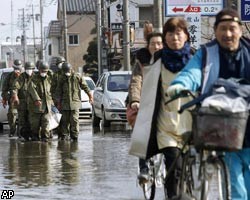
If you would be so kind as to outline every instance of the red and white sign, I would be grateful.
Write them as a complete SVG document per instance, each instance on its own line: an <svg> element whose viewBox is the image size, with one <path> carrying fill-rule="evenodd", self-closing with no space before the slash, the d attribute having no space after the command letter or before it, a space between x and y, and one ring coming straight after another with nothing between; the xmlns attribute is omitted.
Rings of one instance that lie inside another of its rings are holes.
<svg viewBox="0 0 250 200"><path fill-rule="evenodd" d="M191 13L189 12L193 13L197 13L201 12L201 7L197 6L192 6L190 5L184 9L183 7L175 7L171 10L176 13L181 12L187 13L187 12Z"/></svg>
<svg viewBox="0 0 250 200"><path fill-rule="evenodd" d="M169 16L180 15L185 15L188 13L199 13L202 15L206 15L206 16L210 15L215 15L222 9L224 5L223 0L165 0L165 17Z"/></svg>

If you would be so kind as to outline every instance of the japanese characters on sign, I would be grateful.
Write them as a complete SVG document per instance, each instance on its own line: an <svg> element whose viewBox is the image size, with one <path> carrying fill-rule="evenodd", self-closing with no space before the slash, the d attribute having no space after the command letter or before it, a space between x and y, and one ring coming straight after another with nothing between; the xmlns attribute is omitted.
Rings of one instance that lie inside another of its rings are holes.
<svg viewBox="0 0 250 200"><path fill-rule="evenodd" d="M239 3L237 4L241 6L238 6L239 10L240 15L243 22L250 22L250 0L240 0L237 2Z"/></svg>
<svg viewBox="0 0 250 200"><path fill-rule="evenodd" d="M188 23L189 24L188 29L188 31L190 35L190 40L191 46L197 49L200 47L201 41L201 15L199 14L187 14L189 15L185 15L185 19Z"/></svg>
<svg viewBox="0 0 250 200"><path fill-rule="evenodd" d="M165 0L165 16L184 15L188 13L199 13L202 15L207 16L211 16L216 15L222 8L223 10L223 0Z"/></svg>

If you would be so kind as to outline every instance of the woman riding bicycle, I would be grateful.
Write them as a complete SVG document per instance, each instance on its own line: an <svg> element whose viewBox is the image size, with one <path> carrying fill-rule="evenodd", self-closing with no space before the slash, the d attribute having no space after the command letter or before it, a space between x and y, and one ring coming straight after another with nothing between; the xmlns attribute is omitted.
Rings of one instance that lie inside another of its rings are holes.
<svg viewBox="0 0 250 200"><path fill-rule="evenodd" d="M181 104L181 100L180 99L166 106L165 103L169 98L164 94L167 88L178 72L185 66L192 55L192 50L189 41L189 35L186 22L183 18L173 17L166 22L163 28L163 40L164 46L162 50L156 52L154 56L155 60L154 64L144 67L144 72L142 89L140 103L140 108L133 131L132 138L132 143L130 151L131 154L144 158L148 158L160 152L164 154L165 158L165 164L168 171L172 163L176 158L183 144L182 133L191 129L191 118L188 112L180 115L177 112ZM167 188L167 192L168 198L175 196L177 191L177 180L178 178L174 170L165 183L165 188ZM176 163L176 170L180 172L181 166L181 157L179 157Z"/></svg>

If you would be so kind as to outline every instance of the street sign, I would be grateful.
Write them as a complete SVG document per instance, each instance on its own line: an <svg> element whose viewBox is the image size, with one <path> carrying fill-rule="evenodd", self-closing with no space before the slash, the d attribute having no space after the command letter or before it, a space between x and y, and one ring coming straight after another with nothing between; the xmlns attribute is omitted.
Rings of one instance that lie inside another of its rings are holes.
<svg viewBox="0 0 250 200"><path fill-rule="evenodd" d="M250 22L250 0L238 0L238 8L240 15L242 21L245 22Z"/></svg>
<svg viewBox="0 0 250 200"><path fill-rule="evenodd" d="M213 16L217 14L222 8L223 10L224 2L223 0L165 0L165 17L170 16L174 16L179 15L177 16L184 15L185 15L189 13L199 13L200 15L207 16Z"/></svg>
<svg viewBox="0 0 250 200"><path fill-rule="evenodd" d="M186 15L185 14L185 19L188 23L188 31L190 35L190 42L191 46L197 49L200 47L201 41L201 15L196 13L190 13Z"/></svg>

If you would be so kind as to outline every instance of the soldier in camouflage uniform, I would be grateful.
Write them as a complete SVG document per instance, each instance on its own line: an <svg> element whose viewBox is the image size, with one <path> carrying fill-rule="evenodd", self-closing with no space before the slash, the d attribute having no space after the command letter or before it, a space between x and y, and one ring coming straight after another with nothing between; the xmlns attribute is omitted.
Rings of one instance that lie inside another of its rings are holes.
<svg viewBox="0 0 250 200"><path fill-rule="evenodd" d="M3 81L2 92L2 102L4 109L7 105L8 103L9 107L7 115L7 116L10 129L9 137L15 136L14 135L16 131L16 125L17 117L18 113L17 108L14 104L11 103L11 92L12 86L16 78L21 74L22 70L22 63L20 60L16 59L13 64L14 71L8 74L4 82Z"/></svg>
<svg viewBox="0 0 250 200"><path fill-rule="evenodd" d="M51 90L52 96L52 98L54 102L55 106L57 106L56 103L57 103L55 99L57 97L55 97L57 85L58 85L59 77L63 75L62 66L62 64L66 61L64 57L60 56L58 56L55 61L54 72L52 80ZM53 130L55 134L57 134L59 139L60 139L62 134L61 133L61 122L57 128Z"/></svg>
<svg viewBox="0 0 250 200"><path fill-rule="evenodd" d="M61 122L61 127L62 135L61 140L67 139L68 135L74 141L78 141L79 127L79 109L81 105L81 89L85 91L89 97L91 104L93 100L92 94L91 94L87 84L83 77L78 74L73 72L72 67L69 63L65 62L64 64L63 62L62 69L64 74L60 77L57 87L56 92L56 96L57 106L59 110L61 110L62 115Z"/></svg>
<svg viewBox="0 0 250 200"><path fill-rule="evenodd" d="M36 141L41 139L42 141L47 142L50 137L49 124L49 117L53 103L51 95L51 83L52 81L51 76L48 75L49 67L48 63L44 62L42 62L39 67L39 73L35 74L32 78L28 86L28 100L29 120L31 125L32 139L32 140Z"/></svg>
<svg viewBox="0 0 250 200"><path fill-rule="evenodd" d="M53 101L55 98L55 94L59 79L59 78L62 74L63 76L62 65L65 61L64 57L59 56L59 57L56 58L56 63L55 63L57 68L54 72L53 76L51 89Z"/></svg>
<svg viewBox="0 0 250 200"><path fill-rule="evenodd" d="M12 87L12 101L14 105L18 105L18 116L19 130L20 136L22 136L25 140L29 140L31 137L30 125L28 116L29 116L28 110L27 97L27 91L28 85L33 75L33 70L34 72L35 67L34 63L30 62L26 62L24 66L25 70L14 82L13 86Z"/></svg>

